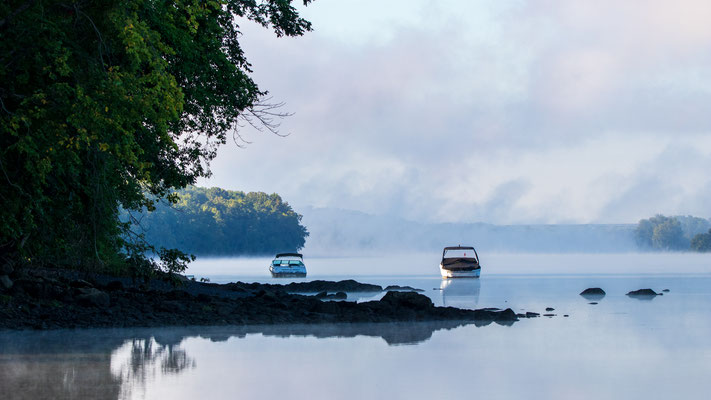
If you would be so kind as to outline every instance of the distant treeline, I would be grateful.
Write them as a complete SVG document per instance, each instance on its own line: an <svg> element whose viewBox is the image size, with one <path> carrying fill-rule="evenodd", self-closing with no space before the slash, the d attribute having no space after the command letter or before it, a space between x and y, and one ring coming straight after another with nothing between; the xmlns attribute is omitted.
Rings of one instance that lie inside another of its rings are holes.
<svg viewBox="0 0 711 400"><path fill-rule="evenodd" d="M654 250L666 250L683 251L688 250L706 252L711 250L711 221L701 218L690 216L673 216L669 217L661 215L657 215L648 219L644 219L640 220L635 231L635 238L639 247L643 249Z"/></svg>
<svg viewBox="0 0 711 400"><path fill-rule="evenodd" d="M247 193L214 188L189 187L177 192L179 199L175 205L159 203L154 211L136 215L133 229L137 232L142 232L149 243L167 248L176 248L188 253L200 255L248 255L271 254L283 251L295 251L302 248L308 235L307 229L301 224L301 215L297 214L278 194L268 194L261 192Z"/></svg>

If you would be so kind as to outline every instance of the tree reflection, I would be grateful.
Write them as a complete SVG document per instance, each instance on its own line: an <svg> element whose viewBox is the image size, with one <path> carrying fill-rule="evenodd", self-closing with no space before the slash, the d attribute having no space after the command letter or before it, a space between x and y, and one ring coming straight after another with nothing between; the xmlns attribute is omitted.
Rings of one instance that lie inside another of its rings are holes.
<svg viewBox="0 0 711 400"><path fill-rule="evenodd" d="M145 392L146 383L155 380L162 375L178 374L188 369L196 368L196 363L194 359L188 356L185 350L181 348L179 344L160 344L151 336L150 338L135 338L127 341L112 353L111 362L111 370L114 376L122 382L121 392L118 398L133 398L136 390Z"/></svg>

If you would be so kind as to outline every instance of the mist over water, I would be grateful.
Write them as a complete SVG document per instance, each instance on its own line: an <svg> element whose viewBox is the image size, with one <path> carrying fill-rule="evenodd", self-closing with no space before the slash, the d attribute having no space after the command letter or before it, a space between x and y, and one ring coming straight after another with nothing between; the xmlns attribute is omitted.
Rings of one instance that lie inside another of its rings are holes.
<svg viewBox="0 0 711 400"><path fill-rule="evenodd" d="M373 215L355 211L326 208L305 207L297 210L303 214L302 222L310 232L305 248L315 255L332 256L336 253L353 256L361 254L375 254L379 255L402 251L440 251L444 247L458 244L475 246L479 250L493 252L552 253L593 253L630 252L638 250L634 237L635 224L619 224L497 225L482 223L438 223L411 221L389 215Z"/></svg>
<svg viewBox="0 0 711 400"><path fill-rule="evenodd" d="M430 323L294 325L65 330L42 332L0 332L0 384L4 398L209 399L255 398L265 399L460 398L596 399L603 398L694 398L711 390L708 334L711 330L711 264L703 254L481 254L483 269L481 279L442 280L437 269L440 254L425 253L353 258L305 257L310 279L348 277L368 283L409 285L421 289L436 305L466 308L511 308L517 312L549 313L554 316L519 320L510 326L466 324L454 321ZM216 281L236 279L276 283L292 281L270 278L267 269L269 258L198 259L190 272L205 273ZM647 301L628 297L626 292L642 288L671 290ZM578 294L587 287L602 287L608 294L594 303ZM378 294L349 294L349 300L362 301L377 299Z"/></svg>
<svg viewBox="0 0 711 400"><path fill-rule="evenodd" d="M595 254L591 253L575 254L508 253L490 252L477 248L482 268L482 276L513 275L582 274L614 274L618 275L631 274L702 274L711 273L711 261L708 254L694 253L647 253ZM392 277L413 276L434 277L439 278L438 266L441 259L441 251L421 252L393 252L378 256L335 256L327 257L317 256L311 257L307 247L303 252L308 274L303 280L324 279L351 279L362 280L367 278L388 276ZM280 283L289 281L282 278L271 278L268 269L272 257L246 257L220 258L198 257L196 261L190 264L187 273L195 275L197 279L208 276L213 282L225 282L239 280Z"/></svg>

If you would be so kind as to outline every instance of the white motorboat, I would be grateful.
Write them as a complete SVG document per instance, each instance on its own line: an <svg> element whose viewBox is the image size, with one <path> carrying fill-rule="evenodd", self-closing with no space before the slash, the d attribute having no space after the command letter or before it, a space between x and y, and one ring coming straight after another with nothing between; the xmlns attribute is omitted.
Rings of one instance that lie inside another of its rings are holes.
<svg viewBox="0 0 711 400"><path fill-rule="evenodd" d="M479 263L478 255L473 247L467 246L444 247L442 260L440 264L440 270L441 274L444 279L451 278L479 278L481 270Z"/></svg>
<svg viewBox="0 0 711 400"><path fill-rule="evenodd" d="M275 256L274 260L270 264L269 269L273 277L305 277L307 273L306 268L303 262L303 258L302 254L296 253L280 253Z"/></svg>

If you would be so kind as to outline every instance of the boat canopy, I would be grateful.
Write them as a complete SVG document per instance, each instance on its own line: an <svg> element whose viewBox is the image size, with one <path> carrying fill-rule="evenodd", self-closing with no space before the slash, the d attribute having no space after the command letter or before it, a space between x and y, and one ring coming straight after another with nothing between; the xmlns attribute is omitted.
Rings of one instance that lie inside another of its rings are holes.
<svg viewBox="0 0 711 400"><path fill-rule="evenodd" d="M276 254L275 258L288 257L297 257L301 259L303 259L303 258L302 254L298 253L280 253Z"/></svg>
<svg viewBox="0 0 711 400"><path fill-rule="evenodd" d="M442 259L449 258L468 259L472 259L478 262L478 255L474 247L468 246L453 246L449 247L444 247Z"/></svg>

